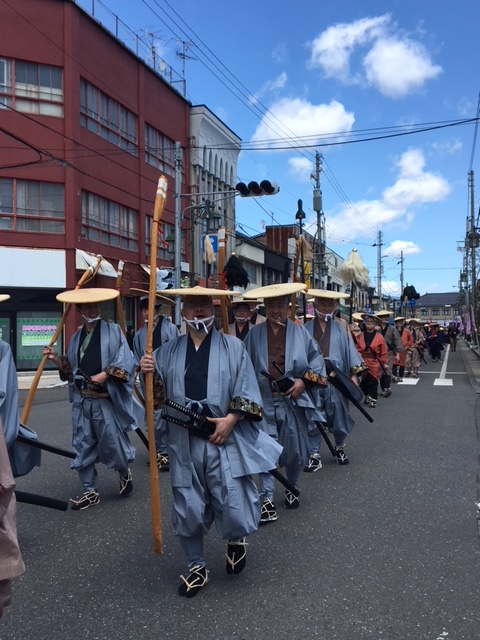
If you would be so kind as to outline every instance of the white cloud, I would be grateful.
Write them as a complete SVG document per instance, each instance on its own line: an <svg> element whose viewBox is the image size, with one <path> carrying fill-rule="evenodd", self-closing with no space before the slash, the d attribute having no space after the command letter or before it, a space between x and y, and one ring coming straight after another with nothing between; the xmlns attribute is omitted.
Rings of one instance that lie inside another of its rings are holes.
<svg viewBox="0 0 480 640"><path fill-rule="evenodd" d="M421 88L428 80L436 78L442 71L441 67L432 63L426 50L421 44L408 40L402 40L392 37L378 39L364 59L367 82L385 96L392 98L400 98L406 96L414 90Z"/></svg>
<svg viewBox="0 0 480 640"><path fill-rule="evenodd" d="M299 178L303 182L308 182L311 176L312 172L314 168L312 161L310 159L303 157L292 157L288 161L290 168L290 173L295 176Z"/></svg>
<svg viewBox="0 0 480 640"><path fill-rule="evenodd" d="M359 20L348 24L342 23L329 27L310 43L311 55L309 62L310 68L320 68L325 76L337 79L345 84L365 84L376 88L381 94L391 98L400 98L414 91L422 88L427 81L436 78L442 71L441 67L432 63L429 53L421 42L415 41L401 33L388 14L381 16ZM350 68L355 65L354 71Z"/></svg>
<svg viewBox="0 0 480 640"><path fill-rule="evenodd" d="M252 104L256 104L260 98L269 92L275 92L283 89L285 85L288 78L286 73L282 72L279 76L272 80L266 81L255 94L249 98Z"/></svg>
<svg viewBox="0 0 480 640"><path fill-rule="evenodd" d="M331 215L327 215L327 232L334 242L346 237L351 240L360 237L373 238L378 227L383 229L387 226L402 225L402 229L413 220L413 211L425 204L443 200L449 195L451 188L448 182L443 178L430 172L425 171L425 159L423 153L417 149L409 149L397 160L398 176L396 182L384 190L381 198L372 200L363 200L352 203L341 205L340 209Z"/></svg>
<svg viewBox="0 0 480 640"><path fill-rule="evenodd" d="M396 240L391 243L389 247L382 251L382 255L394 258L400 257L402 251L404 256L417 254L421 252L420 247L415 243L410 241Z"/></svg>
<svg viewBox="0 0 480 640"><path fill-rule="evenodd" d="M357 47L367 44L385 32L386 26L390 20L389 14L374 18L365 18L348 24L342 23L330 27L319 35L310 45L311 50L310 67L321 67L326 77L333 77L346 82L354 81L350 74L350 58L353 52Z"/></svg>
<svg viewBox="0 0 480 640"><path fill-rule="evenodd" d="M288 51L287 46L285 42L280 42L272 51L272 59L277 63L285 63L288 58Z"/></svg>
<svg viewBox="0 0 480 640"><path fill-rule="evenodd" d="M443 156L448 155L453 155L461 151L463 147L461 140L456 138L448 140L432 143L431 148L435 153Z"/></svg>
<svg viewBox="0 0 480 640"><path fill-rule="evenodd" d="M355 119L353 113L347 112L342 104L336 101L332 101L328 104L315 105L305 100L298 98L285 98L276 102L270 107L268 116L264 116L261 122L254 133L251 140L255 142L262 141L271 149L287 146L289 141L284 139L293 137L305 140L309 144L313 144L319 140L322 135L330 133L351 131Z"/></svg>

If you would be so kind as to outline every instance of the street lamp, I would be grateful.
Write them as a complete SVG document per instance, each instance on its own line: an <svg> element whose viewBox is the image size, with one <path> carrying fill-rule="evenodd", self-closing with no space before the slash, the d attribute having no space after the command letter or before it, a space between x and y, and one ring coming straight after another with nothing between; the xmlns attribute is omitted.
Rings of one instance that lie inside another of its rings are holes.
<svg viewBox="0 0 480 640"><path fill-rule="evenodd" d="M471 231L471 232L467 234L467 238L468 246L471 249L475 249L479 247L480 245L480 235L475 228Z"/></svg>

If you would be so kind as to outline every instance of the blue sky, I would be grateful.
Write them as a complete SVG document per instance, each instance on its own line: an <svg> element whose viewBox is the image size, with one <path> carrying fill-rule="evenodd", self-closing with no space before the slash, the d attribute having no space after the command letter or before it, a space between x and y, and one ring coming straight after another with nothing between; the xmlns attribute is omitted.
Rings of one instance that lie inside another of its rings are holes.
<svg viewBox="0 0 480 640"><path fill-rule="evenodd" d="M463 257L457 248L466 231L466 219L470 212L468 172L473 169L477 186L473 209L477 215L480 199L480 176L475 123L452 125L477 116L480 87L479 43L480 1L468 0L457 3L440 0L342 0L332 3L303 0L293 3L282 0L244 0L240 3L182 0L103 0L103 5L116 13L127 26L155 47L156 55L180 73L182 42L187 42L185 66L187 97L193 104L207 104L243 141L245 148L240 155L237 175L242 181L272 179L281 186L278 196L237 200L237 228L250 236L262 232L262 224L289 224L294 222L299 198L314 235L316 216L312 209L314 152L322 153L321 185L328 246L344 257L355 247L369 269L373 285L377 276L377 231L383 231L383 293L397 295L400 287L400 254L403 250L404 284L413 284L420 294L456 290ZM96 16L110 28L108 13L97 4ZM90 10L91 0L82 0L77 3Z"/></svg>

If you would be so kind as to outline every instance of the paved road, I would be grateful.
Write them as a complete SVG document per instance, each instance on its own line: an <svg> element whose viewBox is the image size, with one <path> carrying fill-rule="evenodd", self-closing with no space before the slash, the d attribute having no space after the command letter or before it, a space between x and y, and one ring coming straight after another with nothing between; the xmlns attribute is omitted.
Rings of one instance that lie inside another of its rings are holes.
<svg viewBox="0 0 480 640"><path fill-rule="evenodd" d="M224 545L211 530L205 549L212 582L195 598L187 601L176 594L178 575L185 570L183 556L171 530L169 477L161 475L164 551L162 558L153 553L149 510L147 456L139 440L134 471L135 490L130 499L119 499L115 474L98 467L102 504L84 512L58 512L22 504L18 505L18 525L27 573L15 582L14 602L0 623L0 640L130 639L289 640L480 640L480 550L475 504L479 499L479 398L480 360L461 342L459 351L450 355L442 378L440 365L428 362L417 385L395 385L391 399L380 398L373 426L361 416L348 442L351 465L337 467L324 451L324 468L316 474L302 474L301 509L291 512L281 508L279 520L251 536L247 569L239 576L226 576L224 565ZM45 440L68 447L70 438L69 410L65 388L39 389L29 423ZM42 467L18 481L18 488L65 499L80 493L77 478L61 458L44 453ZM434 384L437 379L452 379L452 384ZM282 504L282 492L278 487L276 501Z"/></svg>

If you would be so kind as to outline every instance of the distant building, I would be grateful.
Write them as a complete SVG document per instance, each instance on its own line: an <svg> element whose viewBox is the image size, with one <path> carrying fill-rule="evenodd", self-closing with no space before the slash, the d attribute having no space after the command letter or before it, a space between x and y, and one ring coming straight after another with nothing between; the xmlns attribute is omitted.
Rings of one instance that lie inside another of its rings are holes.
<svg viewBox="0 0 480 640"><path fill-rule="evenodd" d="M413 307L411 315L424 322L431 323L437 323L445 327L457 318L459 314L458 297L458 293L454 292L447 292L445 293L439 293L425 294L415 301L415 307Z"/></svg>

